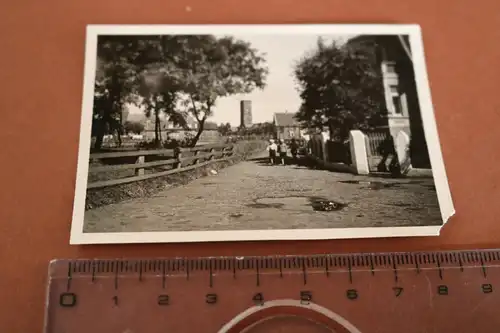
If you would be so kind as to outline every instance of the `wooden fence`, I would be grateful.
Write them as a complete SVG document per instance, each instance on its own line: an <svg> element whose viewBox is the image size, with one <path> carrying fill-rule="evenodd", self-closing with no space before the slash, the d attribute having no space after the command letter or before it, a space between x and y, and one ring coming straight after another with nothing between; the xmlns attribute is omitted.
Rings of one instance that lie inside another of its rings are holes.
<svg viewBox="0 0 500 333"><path fill-rule="evenodd" d="M231 144L215 144L189 148L181 148L176 151L172 149L146 150L114 152L96 153L90 154L89 163L89 181L87 185L87 189L99 188L154 178L194 169L216 162L227 160L234 154L234 146ZM90 176L100 174L106 176L104 180L100 179L92 180Z"/></svg>

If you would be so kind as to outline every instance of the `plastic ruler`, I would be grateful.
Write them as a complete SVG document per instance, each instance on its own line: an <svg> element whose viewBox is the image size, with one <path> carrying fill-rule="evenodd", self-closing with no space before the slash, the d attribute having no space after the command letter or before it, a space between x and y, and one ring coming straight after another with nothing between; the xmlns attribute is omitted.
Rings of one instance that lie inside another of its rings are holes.
<svg viewBox="0 0 500 333"><path fill-rule="evenodd" d="M448 252L344 254L291 256L93 260L55 260L50 263L45 328L45 333L123 333L266 332L407 332L483 332L500 332L500 249Z"/></svg>

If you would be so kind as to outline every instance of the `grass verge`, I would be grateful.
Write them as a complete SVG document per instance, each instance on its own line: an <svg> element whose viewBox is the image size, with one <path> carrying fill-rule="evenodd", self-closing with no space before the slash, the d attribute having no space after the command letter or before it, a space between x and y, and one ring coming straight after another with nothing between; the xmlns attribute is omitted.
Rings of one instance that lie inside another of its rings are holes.
<svg viewBox="0 0 500 333"><path fill-rule="evenodd" d="M85 209L88 210L103 206L121 202L125 200L136 198L145 198L155 194L163 190L174 187L187 184L196 179L209 175L212 169L217 171L240 162L257 153L265 149L267 142L263 141L243 141L235 143L234 154L230 160L217 162L192 170L170 175L154 178L141 181L102 188L92 189L87 189L86 198Z"/></svg>

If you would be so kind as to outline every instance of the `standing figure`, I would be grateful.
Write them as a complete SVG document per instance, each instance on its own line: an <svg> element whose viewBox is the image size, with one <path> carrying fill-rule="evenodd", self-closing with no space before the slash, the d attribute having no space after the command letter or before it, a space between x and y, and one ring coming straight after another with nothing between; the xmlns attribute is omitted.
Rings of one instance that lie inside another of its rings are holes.
<svg viewBox="0 0 500 333"><path fill-rule="evenodd" d="M285 161L287 154L287 147L284 141L284 140L281 139L279 140L278 151L280 159L280 163L283 165L285 165Z"/></svg>
<svg viewBox="0 0 500 333"><path fill-rule="evenodd" d="M290 148L292 157L295 163L297 160L298 148L299 146L296 139L294 138L292 138L290 144Z"/></svg>
<svg viewBox="0 0 500 333"><path fill-rule="evenodd" d="M278 147L272 138L268 141L271 143L267 146L267 150L269 154L269 160L270 164L274 164L276 159L276 155Z"/></svg>

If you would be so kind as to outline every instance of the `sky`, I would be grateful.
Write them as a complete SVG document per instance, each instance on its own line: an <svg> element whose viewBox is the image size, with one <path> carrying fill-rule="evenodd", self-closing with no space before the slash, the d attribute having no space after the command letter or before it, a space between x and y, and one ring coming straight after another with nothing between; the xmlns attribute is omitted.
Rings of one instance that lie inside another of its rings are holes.
<svg viewBox="0 0 500 333"><path fill-rule="evenodd" d="M266 82L266 87L262 90L258 89L249 94L234 95L217 99L213 114L208 120L219 124L228 122L233 126L240 126L240 100L251 100L252 108L252 123L258 123L272 121L274 112L297 112L300 106L301 101L293 74L293 66L298 61L308 52L315 49L319 35L309 35L233 35L233 37L249 42L251 46L264 54L269 70ZM337 36L330 35L321 37L328 41L335 40L342 41L351 36ZM142 113L138 108L131 108L130 113Z"/></svg>

